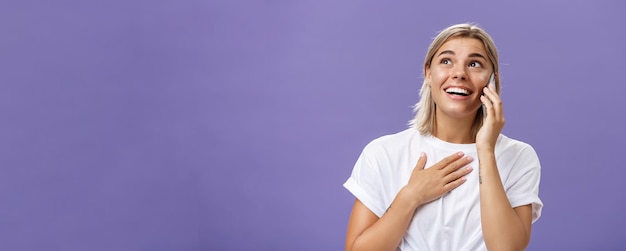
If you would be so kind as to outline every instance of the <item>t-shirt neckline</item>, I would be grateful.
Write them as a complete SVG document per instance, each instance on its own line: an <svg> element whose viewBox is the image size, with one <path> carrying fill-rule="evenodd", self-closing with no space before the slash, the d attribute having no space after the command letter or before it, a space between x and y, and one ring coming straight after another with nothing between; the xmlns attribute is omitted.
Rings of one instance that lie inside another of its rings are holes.
<svg viewBox="0 0 626 251"><path fill-rule="evenodd" d="M476 152L476 143L466 144L451 143L440 139L432 135L429 135L425 137L428 142L434 146L438 148L441 148L455 151L472 152Z"/></svg>

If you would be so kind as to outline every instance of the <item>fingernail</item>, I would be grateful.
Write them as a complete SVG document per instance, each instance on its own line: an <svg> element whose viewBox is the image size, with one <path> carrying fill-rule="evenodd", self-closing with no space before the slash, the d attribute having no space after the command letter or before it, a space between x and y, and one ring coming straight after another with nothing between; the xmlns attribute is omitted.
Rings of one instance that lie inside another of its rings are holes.
<svg viewBox="0 0 626 251"><path fill-rule="evenodd" d="M465 157L467 158L467 160L471 161L474 159L472 158L474 157L470 156Z"/></svg>
<svg viewBox="0 0 626 251"><path fill-rule="evenodd" d="M465 154L462 152L458 152L457 154L458 156L462 156Z"/></svg>
<svg viewBox="0 0 626 251"><path fill-rule="evenodd" d="M469 166L466 168L468 171L472 171L473 169L473 167Z"/></svg>
<svg viewBox="0 0 626 251"><path fill-rule="evenodd" d="M422 151L419 155L420 158L424 157L425 153L423 152Z"/></svg>

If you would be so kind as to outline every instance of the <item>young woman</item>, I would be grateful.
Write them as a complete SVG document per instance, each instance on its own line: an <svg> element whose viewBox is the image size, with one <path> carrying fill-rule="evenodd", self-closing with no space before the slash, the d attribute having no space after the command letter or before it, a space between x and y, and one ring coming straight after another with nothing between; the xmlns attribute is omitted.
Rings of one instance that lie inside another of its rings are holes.
<svg viewBox="0 0 626 251"><path fill-rule="evenodd" d="M424 80L420 93L420 100L416 107L416 116L408 130L375 139L365 147L350 176L344 185L356 198L349 221L346 240L346 250L508 250L524 250L529 243L532 223L540 217L543 204L538 196L540 165L536 152L530 145L507 137L500 133L505 123L502 102L499 96L500 86L497 50L492 39L483 29L471 24L459 24L446 28L437 35L428 49L424 64Z"/></svg>

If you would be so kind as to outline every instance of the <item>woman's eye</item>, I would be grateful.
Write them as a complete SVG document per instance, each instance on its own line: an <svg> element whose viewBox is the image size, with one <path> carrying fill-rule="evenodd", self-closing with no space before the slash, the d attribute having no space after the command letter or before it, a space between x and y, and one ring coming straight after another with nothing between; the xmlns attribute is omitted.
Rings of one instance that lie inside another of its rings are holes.
<svg viewBox="0 0 626 251"><path fill-rule="evenodd" d="M469 65L469 67L480 67L482 66L480 62L479 62L473 61L475 62L471 62Z"/></svg>
<svg viewBox="0 0 626 251"><path fill-rule="evenodd" d="M451 62L449 59L445 58L441 60L441 63L444 64L450 64Z"/></svg>

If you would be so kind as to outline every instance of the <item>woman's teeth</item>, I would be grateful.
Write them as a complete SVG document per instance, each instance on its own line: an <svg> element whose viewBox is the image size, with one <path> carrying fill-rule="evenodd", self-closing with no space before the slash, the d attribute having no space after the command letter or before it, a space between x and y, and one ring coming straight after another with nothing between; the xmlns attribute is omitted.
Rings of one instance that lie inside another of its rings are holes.
<svg viewBox="0 0 626 251"><path fill-rule="evenodd" d="M450 94L456 95L467 96L469 95L469 92L467 90L460 88L455 87L451 87L445 90L445 91Z"/></svg>

